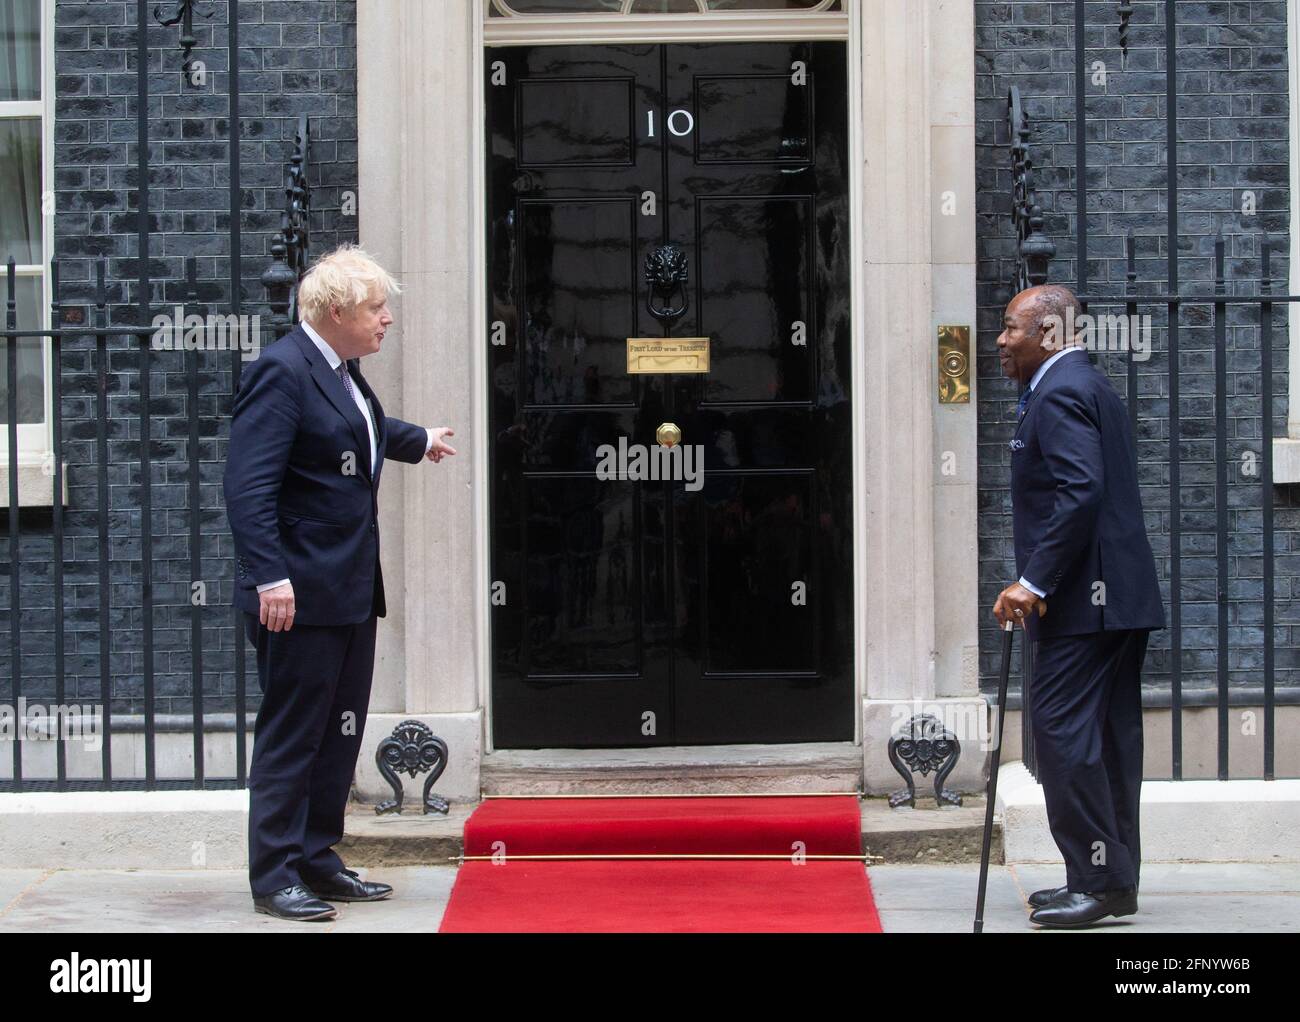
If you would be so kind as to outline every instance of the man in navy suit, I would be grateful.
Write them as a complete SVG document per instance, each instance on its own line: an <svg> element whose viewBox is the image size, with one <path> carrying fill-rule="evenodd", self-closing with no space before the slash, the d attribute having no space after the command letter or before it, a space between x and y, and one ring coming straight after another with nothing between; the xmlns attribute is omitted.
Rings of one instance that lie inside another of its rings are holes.
<svg viewBox="0 0 1300 1022"><path fill-rule="evenodd" d="M249 778L249 874L255 910L295 920L334 918L337 910L325 900L375 901L391 895L389 885L362 881L332 850L343 834L344 814L367 714L375 648L376 619L386 614L377 513L378 482L386 458L412 463L456 453L442 438L454 434L448 427L426 429L387 415L358 368L359 358L378 351L391 318L387 297L399 289L393 278L360 249L348 244L320 258L302 279L297 296L304 321L268 347L246 371L234 404L224 492L238 562L234 606L244 611L247 635L257 651L258 678L262 693Z"/></svg>
<svg viewBox="0 0 1300 1022"><path fill-rule="evenodd" d="M1021 291L1006 308L998 347L1003 373L1024 385L1010 452L1016 563L1020 579L1003 590L992 609L1000 624L1018 622L1038 644L1030 690L1030 715L1050 828L1066 864L1066 886L1031 894L1031 922L1050 927L1075 927L1136 912L1140 860L1139 801L1143 762L1140 674L1150 630L1164 627L1165 621L1152 550L1146 534L1126 406L1069 329L1082 313L1076 297L1067 287L1045 285Z"/></svg>

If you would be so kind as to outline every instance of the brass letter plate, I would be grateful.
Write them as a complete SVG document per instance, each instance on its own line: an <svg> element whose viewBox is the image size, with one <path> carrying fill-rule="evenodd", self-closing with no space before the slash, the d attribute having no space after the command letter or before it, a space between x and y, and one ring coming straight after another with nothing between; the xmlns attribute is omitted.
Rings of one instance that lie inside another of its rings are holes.
<svg viewBox="0 0 1300 1022"><path fill-rule="evenodd" d="M970 403L970 327L965 325L945 325L938 327L938 358L939 364L938 395L940 403Z"/></svg>
<svg viewBox="0 0 1300 1022"><path fill-rule="evenodd" d="M657 338L628 337L627 342L627 373L632 374L657 373L709 373L709 337Z"/></svg>

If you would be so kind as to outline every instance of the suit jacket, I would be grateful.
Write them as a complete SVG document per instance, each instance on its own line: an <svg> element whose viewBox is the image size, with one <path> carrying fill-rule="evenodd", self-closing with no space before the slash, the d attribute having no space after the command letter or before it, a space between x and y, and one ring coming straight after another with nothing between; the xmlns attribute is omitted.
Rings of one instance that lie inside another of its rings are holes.
<svg viewBox="0 0 1300 1022"><path fill-rule="evenodd" d="M1016 562L1019 575L1046 592L1047 613L1043 618L1033 615L1029 626L1031 639L1114 630L1164 628L1165 618L1152 551L1146 534L1126 406L1086 354L1068 354L1047 369L1034 390L1011 443L1011 479Z"/></svg>
<svg viewBox="0 0 1300 1022"><path fill-rule="evenodd" d="M223 482L228 516L238 562L234 606L252 613L259 613L258 585L289 578L295 594L295 624L318 625L354 624L386 613L377 514L378 485L385 458L416 464L426 454L427 430L385 414L378 399L353 363L352 379L370 405L376 432L376 462L371 466L369 433L359 410L319 349L299 326L268 346L245 372L233 408L228 459Z"/></svg>

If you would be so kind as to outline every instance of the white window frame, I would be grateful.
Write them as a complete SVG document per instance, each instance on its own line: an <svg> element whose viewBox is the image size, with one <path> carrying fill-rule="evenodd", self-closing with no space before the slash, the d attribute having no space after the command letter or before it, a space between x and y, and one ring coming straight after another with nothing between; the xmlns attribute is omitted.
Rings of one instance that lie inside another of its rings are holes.
<svg viewBox="0 0 1300 1022"><path fill-rule="evenodd" d="M39 277L42 283L40 329L51 330L50 309L52 294L49 266L54 244L54 213L46 199L53 194L54 174L55 50L55 0L41 0L41 96L38 100L0 102L0 118L40 118L42 155L41 185L42 231L41 247L42 263L16 265L17 277ZM52 452L53 373L52 346L48 338L41 340L44 388L42 423L18 424L19 506L50 506L53 501L51 477L46 469ZM0 424L0 508L9 506L9 445L7 424ZM0 357L6 357L4 346L0 344ZM0 307L0 318L6 314L4 308ZM1 264L0 273L8 273Z"/></svg>

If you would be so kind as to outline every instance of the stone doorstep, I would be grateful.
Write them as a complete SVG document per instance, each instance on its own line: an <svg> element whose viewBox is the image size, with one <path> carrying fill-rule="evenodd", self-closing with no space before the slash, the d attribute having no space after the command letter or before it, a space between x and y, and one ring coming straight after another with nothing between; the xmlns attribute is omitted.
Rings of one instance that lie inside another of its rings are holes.
<svg viewBox="0 0 1300 1022"><path fill-rule="evenodd" d="M917 809L893 810L884 798L861 800L863 849L866 854L881 856L887 863L966 863L979 861L985 813L983 798L967 796L963 806L939 810L923 801ZM354 803L347 814L344 840L336 847L347 862L370 867L451 864L463 851L463 825L477 803L452 803L448 817L408 810L400 815L375 816L371 806ZM991 862L1002 863L1001 825L995 818Z"/></svg>
<svg viewBox="0 0 1300 1022"><path fill-rule="evenodd" d="M974 795L963 795L961 806L940 808L935 806L933 797L923 799L918 792L917 809L891 809L886 798L872 798L861 801L863 844L865 853L883 857L886 864L948 863L979 863L986 812L986 798ZM995 814L989 860L994 864L1003 864L1002 820Z"/></svg>
<svg viewBox="0 0 1300 1022"><path fill-rule="evenodd" d="M709 794L713 793L852 792L861 789L863 768L861 747L847 742L776 745L744 745L594 749L498 750L483 756L480 778L481 792L491 795L620 794Z"/></svg>
<svg viewBox="0 0 1300 1022"><path fill-rule="evenodd" d="M345 819L345 835L335 849L349 865L375 866L456 865L455 859L463 853L463 831L465 823L478 803L452 802L446 816L437 813L421 814L417 797L414 808L408 806L402 813L377 816L372 805L354 802L350 804Z"/></svg>
<svg viewBox="0 0 1300 1022"><path fill-rule="evenodd" d="M483 756L480 788L485 795L532 795L589 794L604 795L817 792L854 792L862 787L862 748L848 742L605 749L498 750ZM961 807L937 809L923 782L918 789L918 809L891 810L885 797L861 799L863 851L890 863L979 862L986 803L980 795L965 795ZM453 803L450 817L420 814L418 797L402 816L376 817L369 805L354 804L347 817L344 858L368 865L405 866L452 860L463 852L463 826L475 803ZM1002 862L1001 828L995 820L992 861Z"/></svg>

